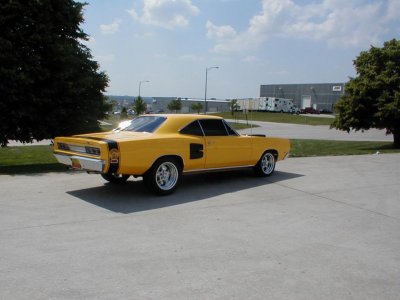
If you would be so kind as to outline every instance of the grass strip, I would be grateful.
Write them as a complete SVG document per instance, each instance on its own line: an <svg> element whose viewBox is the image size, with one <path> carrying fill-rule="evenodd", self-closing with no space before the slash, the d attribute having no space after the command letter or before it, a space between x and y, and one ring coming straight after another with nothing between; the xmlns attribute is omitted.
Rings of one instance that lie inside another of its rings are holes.
<svg viewBox="0 0 400 300"><path fill-rule="evenodd" d="M302 157L325 156L352 155L360 155L381 153L379 154L388 153L400 153L400 149L394 149L392 142L361 141L347 141L325 140L296 139L295 139L291 139L292 147L290 154L291 157Z"/></svg>
<svg viewBox="0 0 400 300"><path fill-rule="evenodd" d="M38 145L36 146L20 146L0 148L0 174L21 174L36 173L64 171L69 170L65 165L59 164L53 155L53 147L49 145Z"/></svg>

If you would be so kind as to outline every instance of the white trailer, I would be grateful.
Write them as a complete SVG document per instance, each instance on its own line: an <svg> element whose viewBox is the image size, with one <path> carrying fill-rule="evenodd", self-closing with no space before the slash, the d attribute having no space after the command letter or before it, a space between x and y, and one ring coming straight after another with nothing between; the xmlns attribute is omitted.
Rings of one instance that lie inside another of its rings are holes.
<svg viewBox="0 0 400 300"><path fill-rule="evenodd" d="M282 98L268 97L261 97L259 98L253 98L237 99L237 102L239 110L256 111L282 112L287 113L298 113L298 110L291 99Z"/></svg>
<svg viewBox="0 0 400 300"><path fill-rule="evenodd" d="M237 99L237 103L239 107L239 111L240 110L246 111L244 110L251 111L256 111L260 108L259 107L260 98L246 98L244 99Z"/></svg>
<svg viewBox="0 0 400 300"><path fill-rule="evenodd" d="M291 99L282 98L268 97L263 97L261 98L260 99L259 106L259 110L264 111L276 112L280 112L291 113L296 112L296 108Z"/></svg>

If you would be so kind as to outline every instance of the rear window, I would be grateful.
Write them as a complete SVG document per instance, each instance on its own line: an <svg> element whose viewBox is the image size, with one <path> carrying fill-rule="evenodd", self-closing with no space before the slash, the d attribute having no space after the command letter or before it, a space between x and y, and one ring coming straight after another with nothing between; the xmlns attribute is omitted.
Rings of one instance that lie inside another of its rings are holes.
<svg viewBox="0 0 400 300"><path fill-rule="evenodd" d="M125 131L138 132L144 132L153 133L166 119L166 117L154 116L141 116L133 119L122 128L117 128L117 130Z"/></svg>

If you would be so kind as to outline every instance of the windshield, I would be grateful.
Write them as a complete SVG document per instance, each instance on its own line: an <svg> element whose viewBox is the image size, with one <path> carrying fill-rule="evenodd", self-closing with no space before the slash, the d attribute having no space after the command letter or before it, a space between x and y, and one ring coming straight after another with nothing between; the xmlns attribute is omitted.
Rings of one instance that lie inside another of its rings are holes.
<svg viewBox="0 0 400 300"><path fill-rule="evenodd" d="M119 125L120 126L114 130L117 131L123 131L140 132L144 132L153 133L166 119L166 117L154 116L141 116L128 121L123 122Z"/></svg>

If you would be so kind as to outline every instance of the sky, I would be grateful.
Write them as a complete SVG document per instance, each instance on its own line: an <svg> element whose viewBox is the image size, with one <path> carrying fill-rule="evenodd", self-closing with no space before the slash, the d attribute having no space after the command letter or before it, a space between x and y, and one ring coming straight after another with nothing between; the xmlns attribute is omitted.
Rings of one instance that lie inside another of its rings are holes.
<svg viewBox="0 0 400 300"><path fill-rule="evenodd" d="M140 93L144 97L175 97L204 99L207 72L207 98L225 99L259 97L260 85L267 84L330 83L345 82L356 74L352 61L363 51L369 50L371 46L382 47L384 42L400 36L400 0L203 0L86 0L84 11L85 22L80 26L90 39L84 43L91 49L93 57L110 79L106 94L136 96Z"/></svg>

